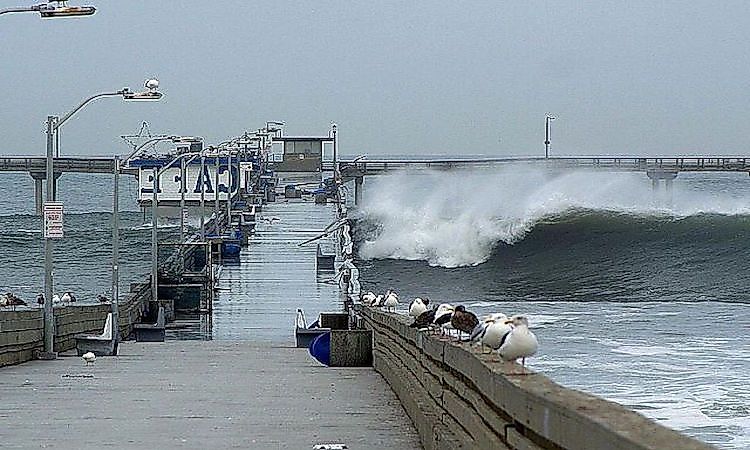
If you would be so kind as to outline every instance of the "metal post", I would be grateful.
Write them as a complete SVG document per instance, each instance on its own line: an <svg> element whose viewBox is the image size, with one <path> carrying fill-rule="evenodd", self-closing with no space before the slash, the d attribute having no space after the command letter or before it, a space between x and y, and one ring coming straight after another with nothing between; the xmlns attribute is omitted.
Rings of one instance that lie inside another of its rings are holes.
<svg viewBox="0 0 750 450"><path fill-rule="evenodd" d="M44 359L54 359L56 356L54 352L54 335L55 331L53 301L53 285L52 262L53 241L48 237L45 228L45 219L43 215L42 220L42 227L44 239L45 253L45 268L44 289L45 293L44 314ZM54 128L57 120L57 116L47 116L47 123L46 166L46 178L47 184L46 201L49 202L53 201L54 180L53 157L53 150Z"/></svg>
<svg viewBox="0 0 750 450"><path fill-rule="evenodd" d="M232 158L230 153L228 153L227 160L227 174L228 179L227 188L227 202L226 206L227 214L227 230L231 230L231 187L232 181L231 162Z"/></svg>
<svg viewBox="0 0 750 450"><path fill-rule="evenodd" d="M56 127L54 135L55 137L55 157L59 157L60 130L60 128ZM53 200L56 201L57 199L57 179L53 177Z"/></svg>
<svg viewBox="0 0 750 450"><path fill-rule="evenodd" d="M338 171L337 168L337 126L334 122L334 124L332 124L333 146L333 164L334 180L336 177L336 175Z"/></svg>
<svg viewBox="0 0 750 450"><path fill-rule="evenodd" d="M215 218L214 223L215 233L218 237L220 235L219 214L219 157L218 153L214 160L215 170L214 192L215 194Z"/></svg>
<svg viewBox="0 0 750 450"><path fill-rule="evenodd" d="M185 177L186 173L185 162L184 158L180 158L180 188L181 192L180 203L180 242L181 244L185 242L185 235L184 231L185 223L184 219L185 211L185 192L186 188Z"/></svg>
<svg viewBox="0 0 750 450"><path fill-rule="evenodd" d="M115 342L118 342L120 338L119 335L119 184L120 162L119 156L114 156L114 178L113 201L113 224L112 239L113 243L112 264L112 308L113 330Z"/></svg>
<svg viewBox="0 0 750 450"><path fill-rule="evenodd" d="M38 178L34 177L35 202L35 210L38 215L42 215L43 191L42 182L42 178Z"/></svg>
<svg viewBox="0 0 750 450"><path fill-rule="evenodd" d="M151 292L153 301L158 301L158 243L157 226L158 218L157 213L158 201L157 194L159 183L158 179L159 175L159 170L157 166L153 170L153 187L152 210L152 255Z"/></svg>
<svg viewBox="0 0 750 450"><path fill-rule="evenodd" d="M550 135L550 117L546 115L545 122L545 142L544 140L545 148L545 158L549 158Z"/></svg>
<svg viewBox="0 0 750 450"><path fill-rule="evenodd" d="M205 242L205 216L204 218L205 210L205 182L204 178L205 162L205 157L201 154L200 179L201 186L200 199L200 212L201 242Z"/></svg>

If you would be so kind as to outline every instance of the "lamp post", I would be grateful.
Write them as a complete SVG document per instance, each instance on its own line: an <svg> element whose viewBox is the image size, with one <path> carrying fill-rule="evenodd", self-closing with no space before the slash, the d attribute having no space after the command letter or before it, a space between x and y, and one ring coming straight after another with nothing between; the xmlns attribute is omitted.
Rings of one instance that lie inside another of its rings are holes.
<svg viewBox="0 0 750 450"><path fill-rule="evenodd" d="M112 283L112 306L113 334L116 344L119 340L119 186L120 158L116 155L114 158L114 178L113 201L113 229L112 238L113 242Z"/></svg>
<svg viewBox="0 0 750 450"><path fill-rule="evenodd" d="M551 125L552 121L556 120L556 117L547 114L545 118L545 158L549 158L550 137Z"/></svg>
<svg viewBox="0 0 750 450"><path fill-rule="evenodd" d="M333 162L334 180L336 180L337 168L337 127L336 123L332 122L331 126L332 130L333 148Z"/></svg>
<svg viewBox="0 0 750 450"><path fill-rule="evenodd" d="M72 110L60 118L53 116L47 116L46 169L47 184L46 203L51 203L54 199L55 190L53 159L54 136L61 126L65 123L77 112L92 101L100 97L119 96L126 100L159 100L163 95L155 90L158 88L158 81L153 79L146 81L147 92L135 93L126 88L113 92L100 93L89 97ZM44 315L44 353L40 356L45 359L52 359L56 357L54 353L54 311L52 302L53 290L52 256L53 242L46 229L46 220L43 216L42 229L44 238L45 258L45 272L44 287L45 292Z"/></svg>
<svg viewBox="0 0 750 450"><path fill-rule="evenodd" d="M39 4L26 7L8 8L0 10L0 14L31 12L38 12L42 18L65 18L87 16L93 15L96 11L96 8L92 6L66 6L67 0L53 0L46 3ZM53 5L54 2L58 5Z"/></svg>

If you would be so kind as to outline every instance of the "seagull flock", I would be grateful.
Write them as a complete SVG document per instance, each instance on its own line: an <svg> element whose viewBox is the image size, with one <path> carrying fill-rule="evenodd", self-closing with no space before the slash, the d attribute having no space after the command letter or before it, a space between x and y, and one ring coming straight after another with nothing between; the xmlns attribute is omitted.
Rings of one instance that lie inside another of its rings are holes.
<svg viewBox="0 0 750 450"><path fill-rule="evenodd" d="M438 332L452 340L454 336L459 340L467 340L473 345L480 345L482 354L488 348L490 353L495 352L505 361L515 361L520 358L524 368L526 358L536 354L539 346L537 338L529 328L528 318L522 314L509 317L502 313L494 313L478 318L474 313L467 311L463 305L441 304L436 307L430 307L429 299L416 298L409 304L408 315L414 318L410 326L421 331ZM378 295L371 292L361 295L361 301L366 306L382 308L393 313L398 303L398 295L389 289L386 294ZM469 338L462 338L463 334Z"/></svg>
<svg viewBox="0 0 750 450"><path fill-rule="evenodd" d="M10 292L4 294L0 294L0 308L7 307L11 307L14 311L17 306L28 306L27 302ZM69 291L65 291L62 295L56 294L53 295L52 300L53 305L58 305L62 306L71 305L77 302L77 299L73 293ZM43 308L45 301L45 295L41 293L36 296L36 304ZM111 299L99 293L96 298L99 303L109 303Z"/></svg>

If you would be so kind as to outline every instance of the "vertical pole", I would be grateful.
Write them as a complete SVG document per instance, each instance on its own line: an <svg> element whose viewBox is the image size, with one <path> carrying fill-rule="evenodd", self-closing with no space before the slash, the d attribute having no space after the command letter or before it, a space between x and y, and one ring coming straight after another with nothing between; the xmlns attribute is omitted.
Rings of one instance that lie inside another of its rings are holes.
<svg viewBox="0 0 750 450"><path fill-rule="evenodd" d="M231 151L227 157L227 176L228 180L227 185L227 201L226 205L227 217L227 230L231 230L231 203L232 199L231 193L232 195L231 189L232 181L231 160L232 162Z"/></svg>
<svg viewBox="0 0 750 450"><path fill-rule="evenodd" d="M219 209L219 154L217 153L214 163L215 169L214 194L215 192L215 218L214 223L215 233L218 237L220 235L219 214L220 214Z"/></svg>
<svg viewBox="0 0 750 450"><path fill-rule="evenodd" d="M549 158L550 135L550 117L546 115L545 120L545 143L544 141L545 147L545 158Z"/></svg>
<svg viewBox="0 0 750 450"><path fill-rule="evenodd" d="M201 242L205 242L205 203L205 181L204 177L205 163L205 157L201 154L201 162L199 179L201 184L200 201L200 212Z"/></svg>
<svg viewBox="0 0 750 450"><path fill-rule="evenodd" d="M56 128L54 133L55 139L55 157L59 157L60 134L60 128ZM53 201L57 201L57 180L55 177L52 184L53 188ZM56 122L58 120L57 116L56 118Z"/></svg>
<svg viewBox="0 0 750 450"><path fill-rule="evenodd" d="M337 164L337 126L335 123L332 125L333 145L333 164L334 180L336 179L336 175L338 171Z"/></svg>
<svg viewBox="0 0 750 450"><path fill-rule="evenodd" d="M119 156L114 156L114 178L113 201L113 219L112 244L113 248L112 259L112 317L114 326L113 330L115 342L119 342L119 249L119 183L120 161Z"/></svg>
<svg viewBox="0 0 750 450"><path fill-rule="evenodd" d="M183 244L185 240L185 235L184 231L185 223L184 219L185 211L185 196L186 184L185 180L186 172L185 162L184 158L181 158L180 163L180 188L181 192L180 201L180 244Z"/></svg>
<svg viewBox="0 0 750 450"><path fill-rule="evenodd" d="M158 201L157 193L159 185L159 168L154 166L153 173L153 187L152 210L152 252L151 289L152 301L158 301L158 231L157 227L158 217L157 215Z"/></svg>
<svg viewBox="0 0 750 450"><path fill-rule="evenodd" d="M52 256L53 242L47 235L45 227L45 219L43 216L42 223L45 252L45 268L44 289L45 293L44 314L44 346L45 358L54 359L54 338L55 328L54 324L53 291ZM47 202L53 201L54 180L53 173L53 143L54 133L57 117L53 116L47 116L47 123L46 173L47 188L46 197Z"/></svg>

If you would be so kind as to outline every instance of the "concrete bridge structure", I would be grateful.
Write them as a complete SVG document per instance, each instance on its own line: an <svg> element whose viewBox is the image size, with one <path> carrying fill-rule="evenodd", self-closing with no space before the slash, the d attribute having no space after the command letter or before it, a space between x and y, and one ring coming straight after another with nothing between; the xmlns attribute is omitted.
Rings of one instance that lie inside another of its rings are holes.
<svg viewBox="0 0 750 450"><path fill-rule="evenodd" d="M397 170L445 170L498 167L514 164L529 164L543 167L563 170L574 169L588 169L631 172L643 172L651 179L654 190L658 189L660 181L664 181L667 192L671 192L672 182L680 172L745 172L750 174L750 156L681 156L659 157L633 156L569 156L551 158L535 157L455 158L427 159L361 159L339 160L336 165L345 181L355 180L355 198L359 204L364 177L381 174ZM35 201L37 213L41 213L42 197L42 181L46 179L46 158L29 156L9 156L0 158L0 172L28 172L35 182ZM65 172L87 173L114 173L114 158L95 156L93 157L66 157L54 158L54 165L55 180ZM334 171L334 162L321 162L321 171ZM122 167L121 173L137 175L137 168Z"/></svg>

